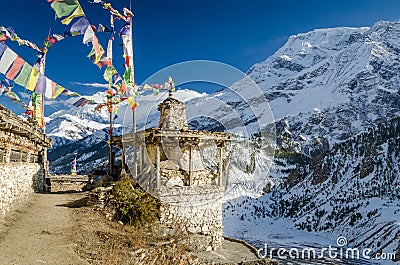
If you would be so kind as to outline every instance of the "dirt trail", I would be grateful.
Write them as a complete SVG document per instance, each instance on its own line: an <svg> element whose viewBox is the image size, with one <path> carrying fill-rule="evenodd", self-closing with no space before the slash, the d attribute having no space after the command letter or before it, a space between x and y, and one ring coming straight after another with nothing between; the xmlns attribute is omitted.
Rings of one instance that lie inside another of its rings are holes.
<svg viewBox="0 0 400 265"><path fill-rule="evenodd" d="M63 265L89 264L78 256L74 251L74 243L70 240L74 232L74 216L72 215L77 213L71 203L84 198L86 194L78 193L72 193L70 194L34 194L29 204L22 210L8 216L0 226L0 265L11 265L40 264Z"/></svg>
<svg viewBox="0 0 400 265"><path fill-rule="evenodd" d="M37 265L41 264L56 265L111 265L115 264L122 265L138 264L142 265L173 264L187 264L186 260L191 264L215 264L210 261L221 263L237 264L241 261L257 259L256 255L247 247L241 244L224 240L222 247L217 251L193 253L187 252L185 247L177 239L172 240L156 229L150 233L148 229L139 229L107 220L102 212L95 209L91 204L88 198L88 193L79 193L55 194L33 194L29 204L20 211L15 212L7 217L0 225L0 265ZM270 264L268 263L252 263L248 264Z"/></svg>

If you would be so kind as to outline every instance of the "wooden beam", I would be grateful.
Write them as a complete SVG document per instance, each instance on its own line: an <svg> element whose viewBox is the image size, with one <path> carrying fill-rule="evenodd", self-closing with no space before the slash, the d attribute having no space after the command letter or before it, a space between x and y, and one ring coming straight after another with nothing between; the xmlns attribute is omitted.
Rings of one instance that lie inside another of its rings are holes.
<svg viewBox="0 0 400 265"><path fill-rule="evenodd" d="M157 143L156 148L156 188L159 188L161 185L160 167L160 147Z"/></svg>
<svg viewBox="0 0 400 265"><path fill-rule="evenodd" d="M223 151L222 147L218 147L219 155L218 160L219 158L218 163L218 168L219 172L217 181L217 185L220 186L222 185L223 169L223 161L222 156L223 152L221 151Z"/></svg>
<svg viewBox="0 0 400 265"><path fill-rule="evenodd" d="M189 181L188 185L191 186L193 183L193 176L192 172L193 170L192 153L192 145L189 145Z"/></svg>

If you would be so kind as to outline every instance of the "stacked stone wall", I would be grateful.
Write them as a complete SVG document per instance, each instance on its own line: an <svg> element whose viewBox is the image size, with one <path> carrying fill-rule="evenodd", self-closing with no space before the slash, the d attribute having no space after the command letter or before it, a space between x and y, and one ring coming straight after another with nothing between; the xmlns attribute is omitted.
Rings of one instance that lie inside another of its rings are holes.
<svg viewBox="0 0 400 265"><path fill-rule="evenodd" d="M26 203L30 195L35 192L42 192L44 185L44 171L42 166L38 163L8 162L10 163L0 163L0 220L4 218L7 213L20 207Z"/></svg>
<svg viewBox="0 0 400 265"><path fill-rule="evenodd" d="M48 179L50 183L50 190L52 193L61 192L65 192L82 191L84 187L88 184L89 179L87 175L69 176L71 175L58 175L56 176L49 176Z"/></svg>
<svg viewBox="0 0 400 265"><path fill-rule="evenodd" d="M224 187L211 186L196 186L169 188L163 188L159 190L159 194L161 201L161 215L160 222L171 229L184 229L190 235L195 236L191 239L196 240L197 250L203 250L216 249L221 246L223 240L222 229L222 199ZM194 235L202 235L202 237L197 237Z"/></svg>
<svg viewBox="0 0 400 265"><path fill-rule="evenodd" d="M6 214L24 204L32 193L37 192L44 192L46 188L45 176L48 171L48 164L46 158L47 147L51 147L52 140L37 129L37 124L29 120L24 120L14 114L0 104L0 220L4 218Z"/></svg>

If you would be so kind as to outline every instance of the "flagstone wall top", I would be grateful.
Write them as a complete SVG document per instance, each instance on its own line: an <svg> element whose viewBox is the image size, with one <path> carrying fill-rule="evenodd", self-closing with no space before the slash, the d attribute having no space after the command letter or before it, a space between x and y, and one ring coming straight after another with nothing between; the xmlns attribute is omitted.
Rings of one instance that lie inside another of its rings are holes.
<svg viewBox="0 0 400 265"><path fill-rule="evenodd" d="M24 120L16 115L6 108L0 104L0 131L8 133L12 133L13 135L17 135L26 139L31 142L34 142L36 146L38 145L42 147L51 147L52 143L51 139L43 133L39 131L37 125L34 121Z"/></svg>

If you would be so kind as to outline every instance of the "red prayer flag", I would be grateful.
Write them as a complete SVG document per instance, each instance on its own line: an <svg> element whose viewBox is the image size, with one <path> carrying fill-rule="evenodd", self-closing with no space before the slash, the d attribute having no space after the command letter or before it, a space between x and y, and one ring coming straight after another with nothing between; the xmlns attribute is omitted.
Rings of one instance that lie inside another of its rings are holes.
<svg viewBox="0 0 400 265"><path fill-rule="evenodd" d="M10 80L14 80L14 79L17 75L24 64L26 62L19 56L17 56L17 57L14 61L12 66L8 71L6 75L6 78Z"/></svg>
<svg viewBox="0 0 400 265"><path fill-rule="evenodd" d="M99 48L99 43L98 39L96 35L94 35L93 38L92 42L94 50L95 50L96 54L96 56L100 54L101 54L100 47Z"/></svg>
<svg viewBox="0 0 400 265"><path fill-rule="evenodd" d="M46 41L47 41L51 44L53 45L54 44L59 41L54 37L52 36L48 36L46 39Z"/></svg>
<svg viewBox="0 0 400 265"><path fill-rule="evenodd" d="M125 59L125 63L126 67L130 67L130 56L126 56Z"/></svg>
<svg viewBox="0 0 400 265"><path fill-rule="evenodd" d="M125 82L122 82L120 89L120 92L125 93L127 88L126 87Z"/></svg>

